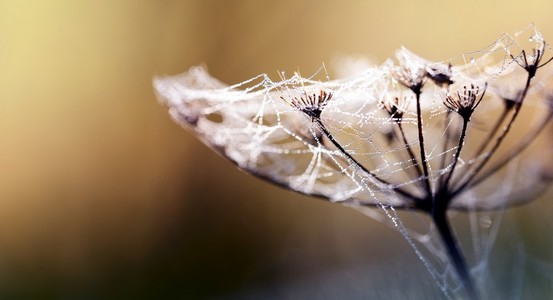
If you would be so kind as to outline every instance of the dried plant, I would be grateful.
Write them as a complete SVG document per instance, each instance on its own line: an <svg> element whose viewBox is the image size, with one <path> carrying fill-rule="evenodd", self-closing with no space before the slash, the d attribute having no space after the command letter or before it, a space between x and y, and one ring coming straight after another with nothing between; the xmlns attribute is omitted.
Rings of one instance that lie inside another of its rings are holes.
<svg viewBox="0 0 553 300"><path fill-rule="evenodd" d="M507 184L517 186L507 194L495 192L490 186L502 187L505 166L516 160L547 126L553 117L553 97L546 87L535 82L548 82L551 70L545 71L543 77L536 79L541 70L552 60L546 56L549 47L535 27L533 31L529 51L509 35L503 35L486 49L474 52L467 62L467 55L444 62L430 62L401 47L392 59L353 78L325 82L296 75L276 81L263 74L233 86L227 86L209 76L203 67L195 67L180 75L156 79L154 84L160 99L176 122L194 131L204 143L248 173L294 191L359 208L374 206L382 209L408 239L408 234L395 213L397 208L421 211L429 215L441 239L459 280L469 298L478 299L478 291L447 217L448 210L474 211L499 209L530 200L548 185L551 179L550 172L545 165L519 164L533 168L530 173L522 169ZM533 114L534 122L507 143L523 107ZM523 174L534 174L533 180L522 180ZM553 153L552 149L543 149L548 157Z"/></svg>

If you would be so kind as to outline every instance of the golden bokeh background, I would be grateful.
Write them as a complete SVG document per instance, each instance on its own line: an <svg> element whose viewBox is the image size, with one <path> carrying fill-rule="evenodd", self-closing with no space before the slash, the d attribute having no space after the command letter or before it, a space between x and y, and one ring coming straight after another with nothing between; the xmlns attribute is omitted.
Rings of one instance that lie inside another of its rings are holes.
<svg viewBox="0 0 553 300"><path fill-rule="evenodd" d="M155 1L151 0L87 1L0 1L0 298L114 298L191 298L272 296L278 298L369 298L394 294L388 289L423 290L434 296L441 294L417 258L397 232L350 209L297 195L247 176L203 146L199 141L171 121L163 107L157 104L151 83L154 76L180 73L197 64L206 64L213 75L227 83L239 82L263 72L276 78L278 70L313 72L326 62L332 77L332 62L344 55L367 56L380 64L402 45L430 59L441 60L489 45L500 33L521 30L533 21L547 38L553 39L552 1L334 1ZM550 255L552 242L531 237L538 251ZM520 230L529 230L541 224L534 220ZM530 204L526 214L537 204Z"/></svg>

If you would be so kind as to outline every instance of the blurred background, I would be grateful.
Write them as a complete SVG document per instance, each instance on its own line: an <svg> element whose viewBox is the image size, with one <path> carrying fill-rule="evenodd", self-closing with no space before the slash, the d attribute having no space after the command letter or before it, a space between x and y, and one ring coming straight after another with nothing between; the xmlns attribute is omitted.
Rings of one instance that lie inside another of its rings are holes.
<svg viewBox="0 0 553 300"><path fill-rule="evenodd" d="M380 64L402 45L427 58L441 61L488 45L504 32L516 32L534 21L546 38L553 39L552 1L412 1L288 1L124 1L0 1L0 299L176 299L221 298L225 299L382 298L410 298L414 295L443 296L410 247L396 231L353 210L285 191L240 172L170 120L164 107L157 104L152 85L153 76L178 74L197 64L205 64L217 79L234 84L264 72L276 79L279 70L312 74L325 62L332 77L332 63L346 55L367 57ZM551 218L552 207L546 200L549 196L507 213L507 218L525 220L516 223L523 247L541 258L551 259L551 224L542 217ZM525 280L525 294L537 290L552 294L552 281L541 279ZM507 263L512 249L497 254ZM549 228L545 239L541 228Z"/></svg>

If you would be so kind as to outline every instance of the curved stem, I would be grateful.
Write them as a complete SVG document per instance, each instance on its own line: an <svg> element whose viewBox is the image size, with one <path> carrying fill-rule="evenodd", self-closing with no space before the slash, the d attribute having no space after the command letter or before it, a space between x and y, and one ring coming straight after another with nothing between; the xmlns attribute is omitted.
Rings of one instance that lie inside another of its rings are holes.
<svg viewBox="0 0 553 300"><path fill-rule="evenodd" d="M390 186L392 190L405 197L416 202L416 201L420 200L418 198L406 191L405 191L399 187L395 187L394 185L387 181L379 177L364 166L346 151L340 144L333 136L322 122L320 118L313 119L323 133L343 155L347 158L350 163L355 165L372 178L383 184Z"/></svg>

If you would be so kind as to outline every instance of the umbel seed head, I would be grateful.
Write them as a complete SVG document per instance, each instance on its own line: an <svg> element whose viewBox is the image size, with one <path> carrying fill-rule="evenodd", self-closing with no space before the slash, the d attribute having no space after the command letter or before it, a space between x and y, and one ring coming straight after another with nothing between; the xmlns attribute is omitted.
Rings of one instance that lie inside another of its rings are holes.
<svg viewBox="0 0 553 300"><path fill-rule="evenodd" d="M403 47L397 51L395 55L398 65L394 66L390 66L391 75L401 84L411 90L416 94L419 94L424 84L425 77L427 73L426 69L428 62L424 59L420 57Z"/></svg>
<svg viewBox="0 0 553 300"><path fill-rule="evenodd" d="M402 120L403 114L407 111L409 104L409 97L404 96L400 95L401 96L394 96L386 97L382 99L380 104L388 113L391 117L397 120Z"/></svg>
<svg viewBox="0 0 553 300"><path fill-rule="evenodd" d="M320 119L321 113L333 96L332 92L328 92L323 90L320 90L319 94L314 93L309 95L305 91L303 96L299 97L295 97L288 101L283 97L281 95L281 99L282 99L290 104L291 106L307 115L314 121Z"/></svg>
<svg viewBox="0 0 553 300"><path fill-rule="evenodd" d="M448 94L444 100L445 106L461 115L464 119L468 121L474 111L480 103L485 93L487 83L484 88L484 92L480 95L480 87L473 84L471 84L470 87L464 86L462 93L457 91L455 97Z"/></svg>
<svg viewBox="0 0 553 300"><path fill-rule="evenodd" d="M448 86L454 83L452 79L452 67L451 63L447 64L439 63L435 63L426 67L427 76L439 86Z"/></svg>

